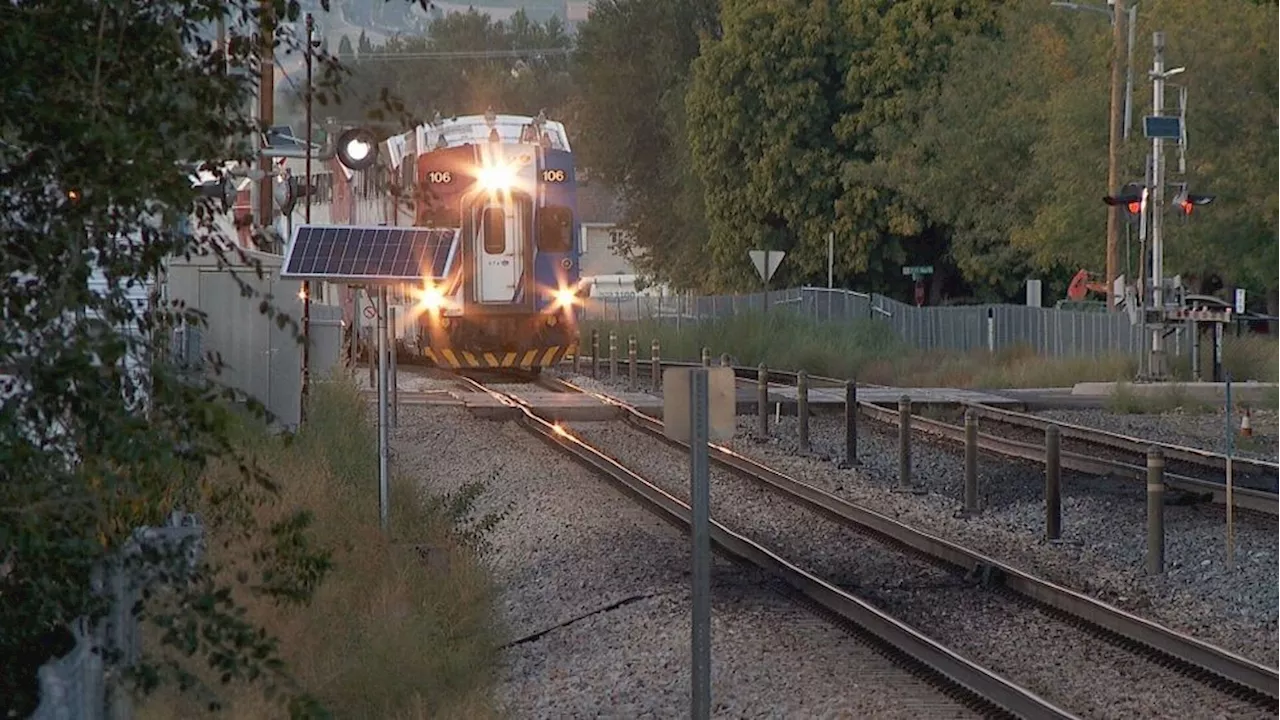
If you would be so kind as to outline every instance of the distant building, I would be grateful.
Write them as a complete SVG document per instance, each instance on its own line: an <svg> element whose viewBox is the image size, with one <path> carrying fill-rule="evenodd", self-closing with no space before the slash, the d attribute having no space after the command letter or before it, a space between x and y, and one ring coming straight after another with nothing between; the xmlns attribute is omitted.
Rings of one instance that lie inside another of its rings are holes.
<svg viewBox="0 0 1280 720"><path fill-rule="evenodd" d="M582 227L581 274L585 276L624 274L629 275L635 272L631 261L616 249L622 231L618 227L621 218L622 208L620 200L616 193L598 183L582 182L586 174L579 170L579 184L577 200L578 212Z"/></svg>

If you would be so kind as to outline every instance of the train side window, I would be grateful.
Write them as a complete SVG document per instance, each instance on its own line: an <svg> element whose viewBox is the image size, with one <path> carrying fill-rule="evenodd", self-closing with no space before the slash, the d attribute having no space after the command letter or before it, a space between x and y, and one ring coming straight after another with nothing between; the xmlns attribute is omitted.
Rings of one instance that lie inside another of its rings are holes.
<svg viewBox="0 0 1280 720"><path fill-rule="evenodd" d="M484 210L482 230L483 236L483 249L486 254L503 254L506 250L505 223L505 210L500 207L489 207Z"/></svg>
<svg viewBox="0 0 1280 720"><path fill-rule="evenodd" d="M567 253L573 250L573 217L570 208L561 206L548 206L538 209L538 250L543 252L556 253Z"/></svg>

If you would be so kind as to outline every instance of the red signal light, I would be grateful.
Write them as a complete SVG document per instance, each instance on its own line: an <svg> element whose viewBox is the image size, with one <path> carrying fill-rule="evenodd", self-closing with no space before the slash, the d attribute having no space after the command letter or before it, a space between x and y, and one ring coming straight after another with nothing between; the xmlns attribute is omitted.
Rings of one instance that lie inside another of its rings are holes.
<svg viewBox="0 0 1280 720"><path fill-rule="evenodd" d="M1194 208L1194 204L1189 198L1184 198L1178 203L1184 215L1188 216L1192 214Z"/></svg>
<svg viewBox="0 0 1280 720"><path fill-rule="evenodd" d="M1134 215L1138 215L1141 213L1142 205L1140 201L1134 201L1127 204L1127 209L1130 214Z"/></svg>

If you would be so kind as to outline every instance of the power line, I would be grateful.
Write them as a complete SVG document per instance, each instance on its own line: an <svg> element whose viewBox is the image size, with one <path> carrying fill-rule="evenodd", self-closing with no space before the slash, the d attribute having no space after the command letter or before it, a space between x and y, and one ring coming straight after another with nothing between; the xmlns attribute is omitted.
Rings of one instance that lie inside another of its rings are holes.
<svg viewBox="0 0 1280 720"><path fill-rule="evenodd" d="M508 58L534 55L551 56L563 56L571 54L572 50L568 48L532 48L530 49L474 51L419 51L402 53L381 51L357 53L350 55L338 55L339 61L352 58L358 61L370 60L387 61L428 60Z"/></svg>

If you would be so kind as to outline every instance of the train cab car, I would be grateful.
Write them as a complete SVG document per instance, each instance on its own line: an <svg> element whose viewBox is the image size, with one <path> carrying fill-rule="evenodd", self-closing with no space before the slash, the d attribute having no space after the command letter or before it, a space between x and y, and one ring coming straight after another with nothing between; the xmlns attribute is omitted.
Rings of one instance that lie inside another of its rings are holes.
<svg viewBox="0 0 1280 720"><path fill-rule="evenodd" d="M455 368L518 368L535 371L558 362L576 346L579 266L573 158L562 125L539 118L491 114L437 122L419 129L415 162L414 222L417 226L453 230L454 238L445 276L428 282L422 294L419 334L424 355L435 364Z"/></svg>

